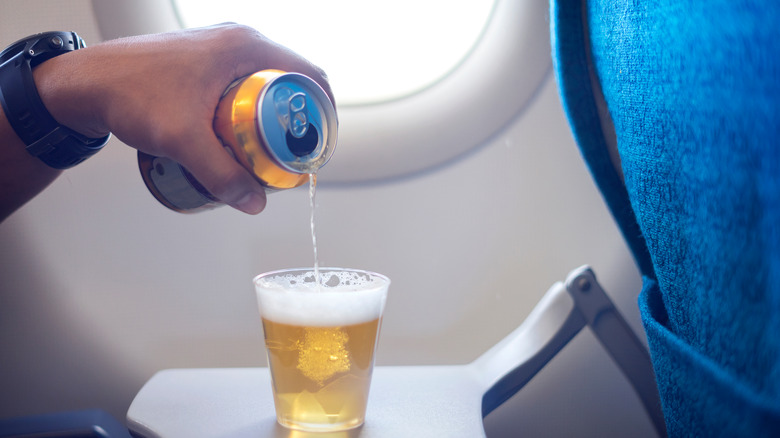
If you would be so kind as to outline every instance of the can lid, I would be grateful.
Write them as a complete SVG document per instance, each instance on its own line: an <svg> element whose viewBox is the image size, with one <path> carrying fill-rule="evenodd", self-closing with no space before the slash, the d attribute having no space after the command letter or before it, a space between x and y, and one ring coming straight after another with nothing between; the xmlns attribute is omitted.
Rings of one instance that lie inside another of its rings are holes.
<svg viewBox="0 0 780 438"><path fill-rule="evenodd" d="M335 148L337 137L337 120L335 108L325 92L316 82L304 75L296 73L284 73L274 78L264 89L263 94L258 101L259 124L258 128L270 155L280 166L294 173L314 173L330 159Z"/></svg>

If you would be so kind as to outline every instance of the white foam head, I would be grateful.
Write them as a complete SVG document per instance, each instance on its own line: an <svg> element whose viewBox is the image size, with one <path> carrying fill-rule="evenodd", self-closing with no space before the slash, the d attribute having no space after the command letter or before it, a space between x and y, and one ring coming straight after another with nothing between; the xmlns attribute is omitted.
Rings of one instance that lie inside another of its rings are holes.
<svg viewBox="0 0 780 438"><path fill-rule="evenodd" d="M314 278L314 271L301 269L280 271L263 274L254 279L261 316L266 319L285 324L313 326L339 326L356 324L373 320L379 318L382 314L390 281L387 277L374 273L357 270L337 268L320 268L321 282L319 288Z"/></svg>

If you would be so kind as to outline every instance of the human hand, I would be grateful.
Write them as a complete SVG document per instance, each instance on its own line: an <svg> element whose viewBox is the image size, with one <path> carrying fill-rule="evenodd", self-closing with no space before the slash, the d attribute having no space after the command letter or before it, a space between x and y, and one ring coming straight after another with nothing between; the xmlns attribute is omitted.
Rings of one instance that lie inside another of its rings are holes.
<svg viewBox="0 0 780 438"><path fill-rule="evenodd" d="M305 74L317 82L333 100L332 93L323 72L300 56L269 40L250 27L231 24L112 40L54 58L40 65L34 72L36 84L44 104L58 122L89 137L101 137L110 132L126 144L151 155L169 157L189 170L207 190L226 204L250 214L259 213L266 205L265 191L255 178L226 152L215 135L212 125L217 104L225 89L235 80L261 70L271 68Z"/></svg>

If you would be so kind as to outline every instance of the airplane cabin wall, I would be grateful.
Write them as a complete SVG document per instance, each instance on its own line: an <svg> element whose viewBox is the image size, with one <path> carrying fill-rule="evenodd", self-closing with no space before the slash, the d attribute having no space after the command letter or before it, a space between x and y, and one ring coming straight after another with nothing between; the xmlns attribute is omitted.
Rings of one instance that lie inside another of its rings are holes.
<svg viewBox="0 0 780 438"><path fill-rule="evenodd" d="M250 367L266 365L262 336L251 278L267 270L312 265L308 194L306 187L270 195L266 211L254 218L226 208L194 215L182 215L166 210L148 193L138 173L135 152L114 137L104 151L64 175L0 226L0 417L101 406L121 419L139 387L158 370L179 367ZM642 332L635 300L640 289L637 270L578 153L560 105L551 73L517 121L466 157L437 170L390 183L347 188L329 187L324 177L317 194L316 223L321 263L380 271L393 279L377 355L377 365L461 364L473 360L520 324L551 284L584 263L593 266L598 278L638 334ZM517 426L519 411L523 430L632 431L648 425L622 376L589 334L584 331L516 398L487 418L487 430L498 437ZM0 3L0 41L4 46L35 31L75 30L91 45L101 39L90 0L51 2L43 0L5 0Z"/></svg>

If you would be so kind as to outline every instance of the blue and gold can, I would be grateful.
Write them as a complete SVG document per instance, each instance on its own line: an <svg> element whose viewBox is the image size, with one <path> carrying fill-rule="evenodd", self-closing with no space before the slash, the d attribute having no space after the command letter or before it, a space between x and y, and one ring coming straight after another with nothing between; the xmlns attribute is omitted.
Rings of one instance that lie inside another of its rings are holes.
<svg viewBox="0 0 780 438"><path fill-rule="evenodd" d="M298 187L308 181L309 174L315 173L328 162L335 149L338 126L335 107L322 88L314 81L305 75L277 70L263 70L237 81L226 91L217 107L213 125L215 134L235 159L245 168L270 192ZM158 201L170 209L184 213L191 213L215 208L224 204L211 194L181 165L170 159L138 152L139 167L145 184Z"/></svg>

